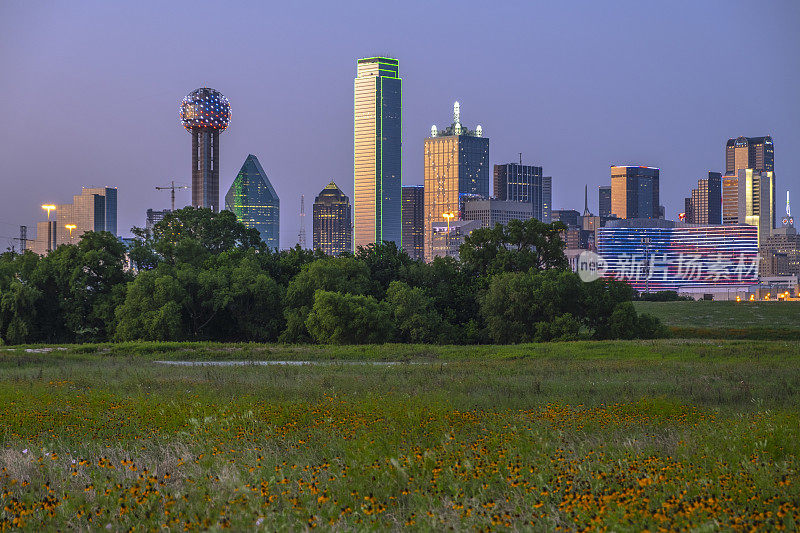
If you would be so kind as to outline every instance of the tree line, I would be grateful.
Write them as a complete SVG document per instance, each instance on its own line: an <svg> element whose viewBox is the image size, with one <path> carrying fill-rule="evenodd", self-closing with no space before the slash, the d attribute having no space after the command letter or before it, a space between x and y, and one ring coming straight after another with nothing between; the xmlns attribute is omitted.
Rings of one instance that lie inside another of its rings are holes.
<svg viewBox="0 0 800 533"><path fill-rule="evenodd" d="M460 259L438 258L430 263L415 261L392 242L360 247L355 253L332 257L298 247L280 252L265 247L257 230L244 227L231 212L187 207L169 214L149 232L134 227L135 241L128 249L110 233L85 233L78 244L60 246L46 256L8 252L0 255L0 342L11 344L160 340L167 341L196 340L304 343L510 343L574 339L651 338L665 335L665 328L653 317L637 314L633 306L634 291L625 283L602 279L584 284L568 267L560 237L561 223L546 224L536 220L520 221L474 231L460 248ZM126 271L126 252L135 269Z"/></svg>

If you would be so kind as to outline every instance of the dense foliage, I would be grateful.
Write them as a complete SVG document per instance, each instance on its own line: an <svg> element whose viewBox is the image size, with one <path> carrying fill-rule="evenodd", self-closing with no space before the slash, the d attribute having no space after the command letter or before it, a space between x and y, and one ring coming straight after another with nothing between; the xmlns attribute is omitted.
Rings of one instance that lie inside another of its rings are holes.
<svg viewBox="0 0 800 533"><path fill-rule="evenodd" d="M531 220L474 231L460 250L461 261L441 257L428 264L413 260L393 243L374 244L337 258L298 248L279 252L265 248L256 230L243 227L231 212L214 213L206 209L185 208L166 216L150 233L135 228L136 241L127 253L138 274L126 270L126 248L110 233L86 233L78 245L63 245L44 258L29 252L0 254L0 341L6 343L102 341L107 340L202 340L343 343L509 343L587 338L648 338L664 335L664 329L655 318L638 314L630 302L635 295L628 285L606 280L583 284L567 267L558 225Z"/></svg>

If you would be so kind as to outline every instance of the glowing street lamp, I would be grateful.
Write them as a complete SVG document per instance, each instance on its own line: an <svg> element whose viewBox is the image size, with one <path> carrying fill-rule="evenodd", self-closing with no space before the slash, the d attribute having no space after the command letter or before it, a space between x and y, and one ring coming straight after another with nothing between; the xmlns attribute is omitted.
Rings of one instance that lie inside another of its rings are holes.
<svg viewBox="0 0 800 533"><path fill-rule="evenodd" d="M72 243L72 239L73 231L77 226L74 224L66 224L65 227L68 231L69 229L70 239L70 243Z"/></svg>
<svg viewBox="0 0 800 533"><path fill-rule="evenodd" d="M56 206L51 204L46 204L41 206L41 208L47 211L48 218L48 222L50 219L50 213L51 211L56 209Z"/></svg>
<svg viewBox="0 0 800 533"><path fill-rule="evenodd" d="M450 229L450 220L455 217L455 215L452 211L448 213L443 213L442 215L447 221L447 229L449 235Z"/></svg>

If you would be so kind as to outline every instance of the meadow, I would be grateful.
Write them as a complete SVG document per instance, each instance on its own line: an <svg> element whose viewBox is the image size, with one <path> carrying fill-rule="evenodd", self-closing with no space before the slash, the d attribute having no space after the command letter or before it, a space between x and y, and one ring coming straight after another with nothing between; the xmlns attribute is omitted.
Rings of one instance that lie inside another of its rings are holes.
<svg viewBox="0 0 800 533"><path fill-rule="evenodd" d="M800 343L783 341L669 340L550 343L508 346L433 346L425 345L331 346L189 343L131 343L88 345L0 347L0 415L3 445L0 451L0 529L19 528L32 531L59 529L128 531L217 529L252 530L472 529L493 530L706 530L797 529L800 524L800 410ZM172 366L162 361L309 361L304 365Z"/></svg>
<svg viewBox="0 0 800 533"><path fill-rule="evenodd" d="M752 339L761 340L782 339L787 340L800 339L800 301L757 301L753 302L717 301L700 301L647 302L643 301L634 302L638 312L652 314L671 329L673 336L683 338L691 337Z"/></svg>

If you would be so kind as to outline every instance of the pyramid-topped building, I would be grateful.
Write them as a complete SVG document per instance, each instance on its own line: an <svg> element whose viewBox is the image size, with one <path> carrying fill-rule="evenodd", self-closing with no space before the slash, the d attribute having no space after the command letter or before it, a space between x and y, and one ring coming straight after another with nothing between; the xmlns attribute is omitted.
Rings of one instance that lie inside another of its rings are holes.
<svg viewBox="0 0 800 533"><path fill-rule="evenodd" d="M249 228L255 228L260 232L262 240L271 248L279 250L280 212L280 200L256 155L250 154L246 159L225 197L225 209L234 213L239 221Z"/></svg>

